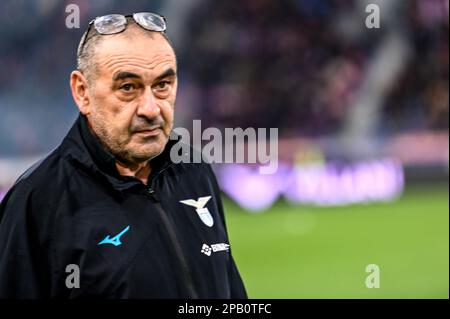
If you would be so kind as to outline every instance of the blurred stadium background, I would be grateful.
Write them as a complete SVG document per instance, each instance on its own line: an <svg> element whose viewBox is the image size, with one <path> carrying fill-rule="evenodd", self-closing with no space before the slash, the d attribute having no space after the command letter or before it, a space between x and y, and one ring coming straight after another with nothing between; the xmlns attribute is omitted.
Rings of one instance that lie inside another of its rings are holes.
<svg viewBox="0 0 450 319"><path fill-rule="evenodd" d="M168 18L168 33L175 45L179 61L179 93L177 101L176 126L191 128L193 119L202 119L202 127L238 127L279 128L279 171L272 175L258 175L254 165L215 165L224 195L231 245L251 298L449 298L449 205L448 200L449 132L449 0L368 1L334 0L267 0L99 1L5 0L0 3L1 30L0 57L3 70L0 74L0 198L27 167L57 146L76 118L77 112L69 91L69 72L74 68L77 44L88 22L97 15L149 11L161 13ZM379 4L382 26L378 29L365 28L366 6L370 3ZM73 3L80 7L80 29L66 29L66 6ZM367 289L365 267L376 263L380 268L380 288Z"/></svg>

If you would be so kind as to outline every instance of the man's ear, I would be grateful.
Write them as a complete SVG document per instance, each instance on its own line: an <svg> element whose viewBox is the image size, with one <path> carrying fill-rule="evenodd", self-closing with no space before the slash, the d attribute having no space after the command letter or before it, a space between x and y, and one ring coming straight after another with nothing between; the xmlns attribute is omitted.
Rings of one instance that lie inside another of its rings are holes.
<svg viewBox="0 0 450 319"><path fill-rule="evenodd" d="M76 70L71 73L70 80L70 85L73 98L79 109L82 114L87 115L91 112L90 108L91 106L89 94L89 88L87 80L83 74L80 71Z"/></svg>

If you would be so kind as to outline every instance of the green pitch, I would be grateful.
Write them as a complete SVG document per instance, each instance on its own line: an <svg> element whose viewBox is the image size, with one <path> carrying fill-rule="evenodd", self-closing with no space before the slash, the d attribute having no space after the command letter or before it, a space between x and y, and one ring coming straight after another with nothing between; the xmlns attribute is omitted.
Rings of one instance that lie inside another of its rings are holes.
<svg viewBox="0 0 450 319"><path fill-rule="evenodd" d="M248 214L227 199L225 203L231 246L250 298L449 298L449 200L448 185L421 187L417 186L408 188L400 199L390 203L361 205L336 208L319 208L303 206L292 206L282 200L268 211L256 214ZM367 288L365 283L368 275L365 271L368 264L377 264L380 270L380 288Z"/></svg>

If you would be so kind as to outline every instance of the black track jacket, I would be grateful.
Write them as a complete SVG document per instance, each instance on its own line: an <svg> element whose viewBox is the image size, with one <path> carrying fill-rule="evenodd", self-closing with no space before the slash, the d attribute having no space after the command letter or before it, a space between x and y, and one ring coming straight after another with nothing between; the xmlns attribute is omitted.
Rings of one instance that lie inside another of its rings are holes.
<svg viewBox="0 0 450 319"><path fill-rule="evenodd" d="M219 189L213 172L208 164L173 163L170 159L170 150L177 142L170 139L163 153L151 161L152 169L148 187L133 177L120 176L116 170L114 157L104 149L88 127L86 118L81 114L60 146L41 162L36 164L23 174L7 194L0 205L0 298L82 298L89 297L112 298L246 298L246 292L230 251Z"/></svg>

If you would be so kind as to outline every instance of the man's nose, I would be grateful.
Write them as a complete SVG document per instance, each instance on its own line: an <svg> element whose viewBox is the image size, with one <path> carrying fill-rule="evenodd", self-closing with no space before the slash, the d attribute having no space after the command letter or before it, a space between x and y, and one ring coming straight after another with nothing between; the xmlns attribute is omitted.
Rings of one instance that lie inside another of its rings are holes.
<svg viewBox="0 0 450 319"><path fill-rule="evenodd" d="M137 115L149 118L153 118L160 115L160 108L157 103L157 100L153 93L151 89L146 87L145 91L143 93L139 102L138 110L137 111Z"/></svg>

